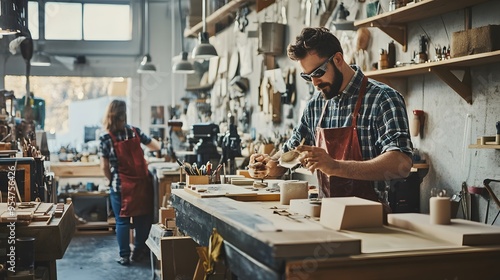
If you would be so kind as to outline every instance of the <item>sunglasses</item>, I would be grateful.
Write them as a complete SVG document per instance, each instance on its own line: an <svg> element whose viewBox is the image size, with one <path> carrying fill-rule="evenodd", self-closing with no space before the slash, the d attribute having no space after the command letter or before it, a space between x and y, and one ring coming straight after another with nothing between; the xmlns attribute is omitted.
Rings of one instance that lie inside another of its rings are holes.
<svg viewBox="0 0 500 280"><path fill-rule="evenodd" d="M309 82L313 81L312 80L312 78L317 78L321 77L326 73L328 62L330 62L334 56L335 54L330 57L323 63L313 71L309 74L308 74L301 72L300 75L303 79Z"/></svg>

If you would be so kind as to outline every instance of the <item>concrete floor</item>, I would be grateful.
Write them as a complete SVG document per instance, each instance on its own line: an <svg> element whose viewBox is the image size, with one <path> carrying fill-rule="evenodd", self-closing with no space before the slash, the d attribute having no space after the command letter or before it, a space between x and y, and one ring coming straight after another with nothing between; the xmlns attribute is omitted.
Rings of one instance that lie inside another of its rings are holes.
<svg viewBox="0 0 500 280"><path fill-rule="evenodd" d="M57 278L63 280L83 280L94 279L98 280L102 279L111 280L136 279L139 280L148 279L152 279L151 267L149 259L141 263L132 263L128 266L123 266L117 263L118 253L118 247L114 232L97 232L76 232L62 259L57 260Z"/></svg>

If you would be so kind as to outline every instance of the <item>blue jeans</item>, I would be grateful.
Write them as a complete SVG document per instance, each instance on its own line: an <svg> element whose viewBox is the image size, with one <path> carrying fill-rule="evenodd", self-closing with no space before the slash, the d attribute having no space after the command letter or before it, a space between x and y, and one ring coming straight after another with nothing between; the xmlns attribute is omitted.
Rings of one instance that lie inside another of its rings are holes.
<svg viewBox="0 0 500 280"><path fill-rule="evenodd" d="M119 247L119 253L120 257L128 258L131 253L129 241L130 239L130 227L131 229L130 217L119 217L121 206L121 193L111 190L110 195L110 199L112 208L115 216L116 222L116 234ZM145 242L148 237L151 228L152 222L152 215L144 215L140 216L133 216L133 224L135 231L135 235L134 244L135 250L141 250L146 247Z"/></svg>

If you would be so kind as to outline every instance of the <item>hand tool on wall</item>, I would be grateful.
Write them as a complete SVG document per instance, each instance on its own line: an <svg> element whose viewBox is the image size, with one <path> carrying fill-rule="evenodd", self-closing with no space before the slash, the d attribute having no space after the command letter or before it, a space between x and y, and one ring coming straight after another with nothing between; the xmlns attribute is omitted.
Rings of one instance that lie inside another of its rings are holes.
<svg viewBox="0 0 500 280"><path fill-rule="evenodd" d="M312 1L314 0L306 0L306 5L305 3L306 8L305 12L306 11L304 23L307 27L311 26L311 19Z"/></svg>
<svg viewBox="0 0 500 280"><path fill-rule="evenodd" d="M329 0L327 5L326 6L326 10L320 17L320 26L329 26L329 24L327 24L332 15L335 8L337 4L337 0Z"/></svg>

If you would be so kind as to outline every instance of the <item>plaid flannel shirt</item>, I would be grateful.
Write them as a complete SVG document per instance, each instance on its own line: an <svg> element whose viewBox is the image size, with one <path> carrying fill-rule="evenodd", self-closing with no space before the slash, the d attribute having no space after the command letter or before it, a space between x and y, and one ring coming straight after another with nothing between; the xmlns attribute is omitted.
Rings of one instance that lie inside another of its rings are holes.
<svg viewBox="0 0 500 280"><path fill-rule="evenodd" d="M410 156L413 148L409 132L408 118L404 99L399 92L384 84L369 78L366 91L360 110L357 122L357 129L363 160L371 159L387 151L398 150ZM285 144L282 150L287 151L299 145L302 138L306 139L306 144L315 145L316 128L320 119L323 107L327 102L327 108L319 126L323 128L337 128L351 126L352 122L352 115L358 96L359 91L364 75L358 66L350 66L355 70L355 74L342 93L329 100L325 100L318 91L308 103L304 111L299 124L294 129L291 137Z"/></svg>

